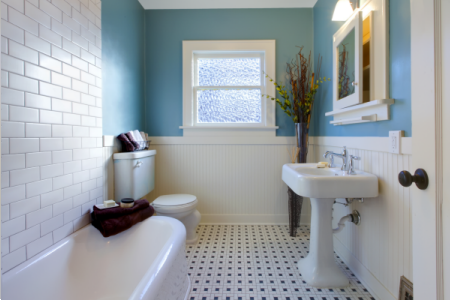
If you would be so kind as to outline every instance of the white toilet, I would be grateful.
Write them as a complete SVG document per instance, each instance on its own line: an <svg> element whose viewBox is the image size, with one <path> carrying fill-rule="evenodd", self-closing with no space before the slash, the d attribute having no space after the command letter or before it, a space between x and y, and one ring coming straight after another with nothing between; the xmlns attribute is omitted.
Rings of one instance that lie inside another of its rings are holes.
<svg viewBox="0 0 450 300"><path fill-rule="evenodd" d="M156 150L141 151L124 153L115 153L113 157L114 161L115 179L115 197L117 202L124 198L140 199L152 191L155 185L155 160ZM196 228L200 221L201 215L196 209L198 202L196 196L185 194L176 194L172 195L165 195L159 197L151 204L158 215L176 218L184 224L186 229L186 243L195 243L197 240Z"/></svg>
<svg viewBox="0 0 450 300"><path fill-rule="evenodd" d="M175 218L182 222L185 226L186 230L186 243L191 244L197 242L198 236L196 232L196 228L200 221L201 217L200 213L196 209L198 202L196 196L187 194L173 194L171 195L164 195L159 197L153 201L152 205L158 215L162 216L166 216Z"/></svg>

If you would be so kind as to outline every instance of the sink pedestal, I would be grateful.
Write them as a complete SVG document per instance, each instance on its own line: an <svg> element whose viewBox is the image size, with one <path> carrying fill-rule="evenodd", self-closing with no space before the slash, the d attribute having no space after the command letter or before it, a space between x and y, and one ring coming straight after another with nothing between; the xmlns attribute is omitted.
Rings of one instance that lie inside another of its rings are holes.
<svg viewBox="0 0 450 300"><path fill-rule="evenodd" d="M309 255L305 258L298 261L298 268L304 280L310 285L314 287L345 287L349 285L349 281L344 273L340 269L336 263L334 257L332 223L332 209L335 199L333 198L310 198L311 202L311 221L310 244Z"/></svg>
<svg viewBox="0 0 450 300"><path fill-rule="evenodd" d="M378 178L374 175L358 170L354 174L350 175L338 168L317 168L316 164L284 164L282 170L282 180L297 194L311 199L312 210L310 244L310 250L308 256L298 262L298 268L304 279L310 285L316 287L344 287L349 285L349 281L345 275L340 269L334 260L333 243L332 218L332 208L335 198L370 198L378 196Z"/></svg>

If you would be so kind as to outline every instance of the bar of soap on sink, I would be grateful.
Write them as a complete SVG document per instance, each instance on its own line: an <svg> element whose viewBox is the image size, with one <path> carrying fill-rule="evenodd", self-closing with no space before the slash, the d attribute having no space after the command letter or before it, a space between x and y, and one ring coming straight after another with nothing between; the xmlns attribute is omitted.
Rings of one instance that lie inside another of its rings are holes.
<svg viewBox="0 0 450 300"><path fill-rule="evenodd" d="M112 207L114 207L116 204L117 203L113 200L105 200L103 203L105 208Z"/></svg>
<svg viewBox="0 0 450 300"><path fill-rule="evenodd" d="M328 166L328 162L318 162L317 164L317 168L327 168Z"/></svg>

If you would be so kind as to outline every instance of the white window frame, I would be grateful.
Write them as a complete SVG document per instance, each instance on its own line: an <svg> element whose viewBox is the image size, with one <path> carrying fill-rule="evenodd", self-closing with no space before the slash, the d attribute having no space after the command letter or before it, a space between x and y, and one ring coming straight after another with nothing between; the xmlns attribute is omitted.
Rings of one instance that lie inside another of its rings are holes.
<svg viewBox="0 0 450 300"><path fill-rule="evenodd" d="M184 132L183 136L192 135L244 135L275 136L275 131L278 127L275 124L275 102L265 97L261 97L261 123L197 123L197 113L196 92L198 88L206 88L204 87L198 87L198 81L196 69L196 59L199 57L252 57L261 56L261 67L263 71L275 80L275 40L245 40L241 41L229 40L224 40L220 41L183 41L183 126L179 126ZM243 87L227 86L227 88L261 88L261 93L275 96L275 86L262 73L261 78L261 86L247 86Z"/></svg>

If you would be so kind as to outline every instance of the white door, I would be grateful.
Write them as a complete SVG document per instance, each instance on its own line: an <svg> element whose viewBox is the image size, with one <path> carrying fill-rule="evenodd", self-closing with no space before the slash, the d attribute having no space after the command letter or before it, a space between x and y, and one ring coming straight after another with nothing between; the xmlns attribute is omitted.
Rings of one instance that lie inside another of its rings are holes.
<svg viewBox="0 0 450 300"><path fill-rule="evenodd" d="M444 260L444 299L450 299L450 183L450 118L447 117L450 116L450 18L447 17L450 15L450 1L445 0L441 2L441 33L442 39L441 43L442 51L442 91L443 107L442 111L444 116L443 121L444 134L443 137L443 152L444 156L443 183L444 190L443 191L443 220Z"/></svg>
<svg viewBox="0 0 450 300"><path fill-rule="evenodd" d="M449 226L443 220L450 215L442 209L449 211L444 204L444 192L450 184L448 173L450 165L444 154L450 154L450 148L443 142L448 140L450 132L449 121L448 76L449 67L443 68L443 61L448 67L449 51L449 37L448 18L450 11L448 10L449 0L411 0L411 51L412 85L412 101L413 169L408 171L412 173L419 168L423 168L428 173L429 185L426 190L419 190L414 184L410 187L412 199L413 251L413 270L414 300L450 299L449 293L450 285L446 285L448 297L444 298L444 229ZM444 172L446 172L447 179L444 183ZM443 81L446 74L447 81ZM445 37L442 30L446 31ZM446 236L450 233L447 229ZM441 51L446 47L447 51Z"/></svg>

